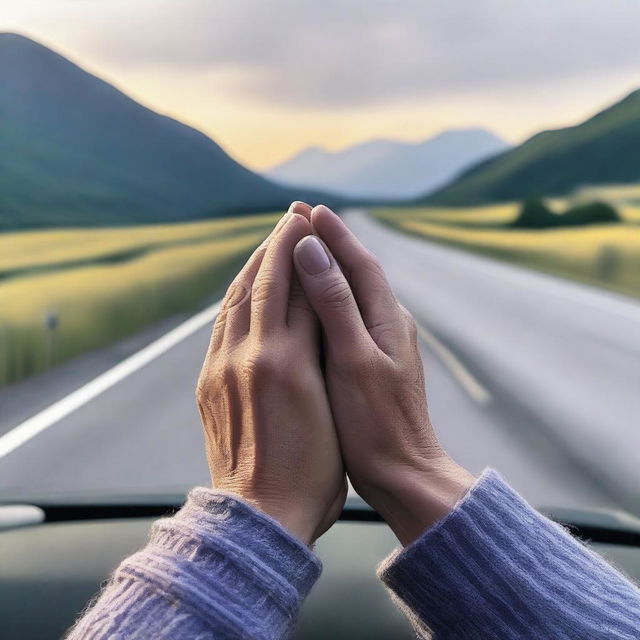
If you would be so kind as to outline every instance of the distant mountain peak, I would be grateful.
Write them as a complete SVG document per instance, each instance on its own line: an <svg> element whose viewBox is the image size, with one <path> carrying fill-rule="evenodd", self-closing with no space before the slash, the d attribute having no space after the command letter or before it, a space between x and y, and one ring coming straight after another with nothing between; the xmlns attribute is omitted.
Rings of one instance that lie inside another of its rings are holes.
<svg viewBox="0 0 640 640"><path fill-rule="evenodd" d="M640 89L634 91L580 123L567 127L544 131L533 136L520 145L472 167L428 198L430 202L449 205L468 205L496 201L518 200L534 196L558 196L566 194L579 187L603 184L620 184L640 182Z"/></svg>
<svg viewBox="0 0 640 640"><path fill-rule="evenodd" d="M60 54L54 50L24 34L13 32L0 32L0 50L5 54L18 55L31 54L40 55L50 59L55 58L59 58L64 60L69 64L74 64L67 60Z"/></svg>
<svg viewBox="0 0 640 640"><path fill-rule="evenodd" d="M15 32L0 31L0 42L12 40L19 41L32 44L38 46L43 46L36 41L22 34Z"/></svg>
<svg viewBox="0 0 640 640"><path fill-rule="evenodd" d="M426 140L418 141L402 141L385 138L379 138L363 141L341 150L333 151L317 146L303 149L284 162L264 173L267 177L290 186L307 186L326 189L352 197L374 199L403 199L417 197L445 183L467 166L479 160L502 151L508 146L506 142L490 131L477 127L443 131Z"/></svg>

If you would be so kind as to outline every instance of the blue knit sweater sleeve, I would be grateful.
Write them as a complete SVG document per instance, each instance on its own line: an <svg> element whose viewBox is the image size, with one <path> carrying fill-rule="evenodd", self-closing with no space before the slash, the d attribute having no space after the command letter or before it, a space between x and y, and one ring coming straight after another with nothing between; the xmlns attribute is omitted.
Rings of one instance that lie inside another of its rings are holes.
<svg viewBox="0 0 640 640"><path fill-rule="evenodd" d="M506 484L494 470L484 473L456 509L406 549L391 556L380 566L379 575L412 621L420 637L448 640L637 640L640 636L640 590L597 555L572 537L562 528L539 514Z"/></svg>
<svg viewBox="0 0 640 640"><path fill-rule="evenodd" d="M68 640L178 640L208 640L231 639L272 640L286 638L293 629L300 606L321 572L321 565L317 556L274 521L231 495L203 488L192 490L184 507L173 517L159 520L154 524L149 544L142 550L123 561L96 602L87 611L70 632Z"/></svg>

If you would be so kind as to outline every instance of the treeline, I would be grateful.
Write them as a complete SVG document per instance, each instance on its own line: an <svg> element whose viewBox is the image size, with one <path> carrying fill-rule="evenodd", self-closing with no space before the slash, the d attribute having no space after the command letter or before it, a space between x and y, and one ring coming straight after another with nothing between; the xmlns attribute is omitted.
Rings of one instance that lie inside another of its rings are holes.
<svg viewBox="0 0 640 640"><path fill-rule="evenodd" d="M563 227L571 227L598 224L608 224L622 222L622 218L616 209L608 203L597 201L572 206L562 213L557 213L551 210L541 198L530 198L524 202L517 217L510 223L509 227L523 229L543 229Z"/></svg>

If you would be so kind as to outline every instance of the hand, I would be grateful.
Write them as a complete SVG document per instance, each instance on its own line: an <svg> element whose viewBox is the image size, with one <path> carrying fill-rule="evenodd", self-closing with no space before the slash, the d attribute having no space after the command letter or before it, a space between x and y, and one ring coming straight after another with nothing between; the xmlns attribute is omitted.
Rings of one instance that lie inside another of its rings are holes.
<svg viewBox="0 0 640 640"><path fill-rule="evenodd" d="M424 386L423 368L418 349L415 323L410 315L395 299L380 265L336 215L324 206L313 208L311 220L314 229L326 245L313 236L302 238L295 248L294 259L300 282L323 327L325 339L327 388L346 469L356 491L383 516L403 544L407 544L450 511L473 483L473 476L454 463L442 449L429 419Z"/></svg>
<svg viewBox="0 0 640 640"><path fill-rule="evenodd" d="M312 542L331 526L340 513L346 496L346 481L331 413L319 364L319 327L293 272L292 253L297 242L312 231L308 218L310 206L295 202L266 241L258 248L229 288L213 330L211 342L197 386L197 398L205 433L206 450L214 486L234 493L274 518L307 544Z"/></svg>

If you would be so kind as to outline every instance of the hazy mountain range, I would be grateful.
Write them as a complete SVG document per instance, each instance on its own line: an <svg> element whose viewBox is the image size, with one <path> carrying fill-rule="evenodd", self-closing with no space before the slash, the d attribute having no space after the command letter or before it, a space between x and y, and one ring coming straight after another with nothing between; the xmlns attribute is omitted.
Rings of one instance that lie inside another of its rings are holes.
<svg viewBox="0 0 640 640"><path fill-rule="evenodd" d="M414 198L434 190L448 182L462 170L479 161L505 150L510 145L492 132L479 128L446 131L424 141L415 144L391 140L375 140L358 144L340 151L332 152L319 147L312 147L302 151L283 163L265 172L265 176L286 185L313 187L356 198L383 199L397 199Z"/></svg>
<svg viewBox="0 0 640 640"><path fill-rule="evenodd" d="M562 195L584 185L640 182L640 90L576 126L540 133L510 150L502 139L483 129L450 130L421 143L413 144L387 140L370 141L337 153L310 148L260 177L231 159L213 140L196 130L142 106L106 82L95 77L49 49L20 35L0 33L0 229L72 225L78 226L174 221L234 213L282 209L295 198L337 206L378 199L408 198L415 202L449 205L465 205L549 195ZM332 196L317 189L339 193Z"/></svg>
<svg viewBox="0 0 640 640"><path fill-rule="evenodd" d="M640 182L640 89L576 126L538 133L519 146L472 167L447 186L427 197L425 201L447 205L470 205L485 202L514 200L532 196L561 195L585 185L629 183Z"/></svg>
<svg viewBox="0 0 640 640"><path fill-rule="evenodd" d="M212 140L197 130L142 106L106 82L90 74L51 50L23 36L7 33L0 33L0 229L41 226L111 224L181 220L228 213L284 208L292 199L326 200L325 196L286 188L272 183L235 162Z"/></svg>

